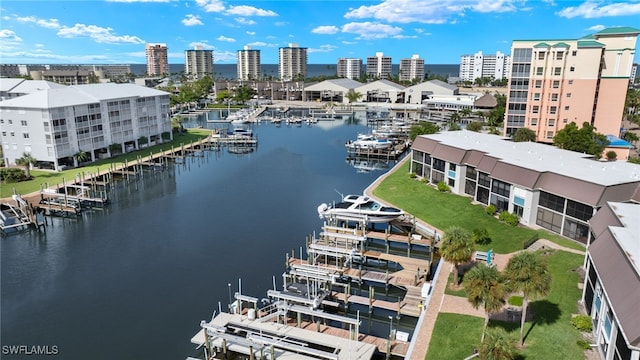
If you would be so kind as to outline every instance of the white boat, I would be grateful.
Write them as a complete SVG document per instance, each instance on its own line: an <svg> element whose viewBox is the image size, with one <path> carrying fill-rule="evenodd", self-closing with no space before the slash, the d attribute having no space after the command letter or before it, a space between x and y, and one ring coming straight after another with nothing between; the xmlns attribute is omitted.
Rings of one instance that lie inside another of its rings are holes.
<svg viewBox="0 0 640 360"><path fill-rule="evenodd" d="M393 146L393 142L386 138L378 137L373 134L358 134L356 141L350 141L345 144L348 149L362 149L373 150L388 149Z"/></svg>
<svg viewBox="0 0 640 360"><path fill-rule="evenodd" d="M341 202L332 204L328 204L324 203L318 206L317 210L320 218L325 219L336 218L336 219L356 221L366 221L372 223L385 223L396 219L405 214L402 210L392 207L386 206L364 195L348 195L343 197Z"/></svg>
<svg viewBox="0 0 640 360"><path fill-rule="evenodd" d="M251 127L244 125L234 125L233 128L228 131L228 135L232 136L241 137L249 137L247 138L253 137L253 132L251 128Z"/></svg>

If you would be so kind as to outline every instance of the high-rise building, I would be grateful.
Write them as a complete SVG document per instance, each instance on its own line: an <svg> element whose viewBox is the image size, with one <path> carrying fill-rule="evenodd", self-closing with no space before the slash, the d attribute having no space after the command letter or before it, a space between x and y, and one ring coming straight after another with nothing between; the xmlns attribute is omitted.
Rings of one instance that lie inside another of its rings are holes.
<svg viewBox="0 0 640 360"><path fill-rule="evenodd" d="M250 46L244 46L244 50L237 50L237 69L238 79L243 81L252 80L256 80L260 79L261 75L261 70L260 72L261 65L260 54L260 50L255 50L250 48Z"/></svg>
<svg viewBox="0 0 640 360"><path fill-rule="evenodd" d="M290 43L288 47L283 47L279 49L279 76L281 80L294 80L303 79L306 77L307 69L307 48L300 48L297 43Z"/></svg>
<svg viewBox="0 0 640 360"><path fill-rule="evenodd" d="M165 74L169 74L168 51L167 45L163 43L147 43L145 48L146 52L147 64L147 74L150 76L159 76Z"/></svg>
<svg viewBox="0 0 640 360"><path fill-rule="evenodd" d="M392 58L388 56L384 56L383 52L377 52L375 56L367 57L366 72L367 78L372 79L378 78L381 79L390 79L392 70Z"/></svg>
<svg viewBox="0 0 640 360"><path fill-rule="evenodd" d="M351 79L359 79L361 75L362 71L362 59L358 58L339 58L337 64L337 76L339 77Z"/></svg>
<svg viewBox="0 0 640 360"><path fill-rule="evenodd" d="M185 50L185 74L194 78L200 79L206 76L209 76L213 78L214 71L213 67L213 50L204 50L201 46L197 46L192 50Z"/></svg>
<svg viewBox="0 0 640 360"><path fill-rule="evenodd" d="M496 54L483 55L482 50L472 55L462 55L460 63L460 80L473 82L478 78L486 78L501 79L509 77L509 71L511 64L511 57L497 50Z"/></svg>
<svg viewBox="0 0 640 360"><path fill-rule="evenodd" d="M513 40L511 52L512 65L503 134L512 135L517 129L525 127L534 131L539 142L552 142L556 133L569 123L574 122L580 127L585 121L595 127L597 132L606 135L619 135L625 100L632 68L637 38L640 30L629 27L618 27L606 29L579 39L547 40Z"/></svg>
<svg viewBox="0 0 640 360"><path fill-rule="evenodd" d="M425 74L424 59L421 59L418 54L414 54L411 58L400 59L399 74L399 81L412 81L415 79L423 80Z"/></svg>

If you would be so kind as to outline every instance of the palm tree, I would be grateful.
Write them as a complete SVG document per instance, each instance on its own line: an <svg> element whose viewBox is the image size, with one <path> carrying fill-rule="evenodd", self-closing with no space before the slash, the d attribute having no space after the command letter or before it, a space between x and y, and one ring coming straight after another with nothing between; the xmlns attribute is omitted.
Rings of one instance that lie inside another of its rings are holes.
<svg viewBox="0 0 640 360"><path fill-rule="evenodd" d="M522 293L523 297L523 303L521 319L520 338L521 345L524 345L524 327L526 316L527 308L529 301L545 297L550 292L552 279L547 263L542 259L538 253L528 251L524 251L517 254L509 260L504 272L505 280L505 285L509 291Z"/></svg>
<svg viewBox="0 0 640 360"><path fill-rule="evenodd" d="M75 154L73 156L76 162L76 166L77 166L81 163L90 160L90 154L82 150L80 150Z"/></svg>
<svg viewBox="0 0 640 360"><path fill-rule="evenodd" d="M445 231L444 237L440 246L440 251L442 256L445 260L454 264L454 282L456 286L459 284L459 265L470 261L475 250L475 246L470 232L463 228L457 226L453 226Z"/></svg>
<svg viewBox="0 0 640 360"><path fill-rule="evenodd" d="M470 269L465 275L464 284L468 299L472 305L476 309L482 305L485 312L485 320L481 339L481 343L484 342L485 331L489 321L490 314L500 311L504 307L505 287L501 280L501 276L496 267L489 267L482 262Z"/></svg>
<svg viewBox="0 0 640 360"><path fill-rule="evenodd" d="M362 97L362 94L352 89L350 89L345 95L348 100L349 100L349 104L350 104L357 101Z"/></svg>
<svg viewBox="0 0 640 360"><path fill-rule="evenodd" d="M507 332L502 328L489 328L487 330L485 338L481 345L480 354L480 358L484 360L514 360L518 355L517 350L512 340Z"/></svg>
<svg viewBox="0 0 640 360"><path fill-rule="evenodd" d="M37 161L30 153L24 152L22 157L16 159L15 161L16 165L22 166L25 168L25 172L27 179L31 179L30 170L31 166L34 165Z"/></svg>

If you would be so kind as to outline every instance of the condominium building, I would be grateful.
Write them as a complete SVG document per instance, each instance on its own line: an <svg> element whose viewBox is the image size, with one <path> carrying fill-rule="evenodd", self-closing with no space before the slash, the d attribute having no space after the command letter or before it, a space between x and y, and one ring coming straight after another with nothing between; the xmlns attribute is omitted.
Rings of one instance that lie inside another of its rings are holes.
<svg viewBox="0 0 640 360"><path fill-rule="evenodd" d="M640 172L637 165L626 162L602 162L595 160L589 155L557 148L551 145L533 142L514 142L505 137L463 130L418 136L412 144L411 172L434 185L444 181L454 193L468 196L479 203L495 206L498 212L506 211L517 214L522 225L535 228L540 227L586 244L590 240L589 221L597 211L609 201L624 202L637 199L640 189Z"/></svg>
<svg viewBox="0 0 640 360"><path fill-rule="evenodd" d="M125 152L171 139L171 128L169 94L165 92L131 84L107 83L58 87L48 87L0 102L0 141L2 145L5 164L14 165L16 159L22 157L24 153L29 153L40 162L58 170L64 166L74 166L74 154L83 151L89 154L92 160L110 156L113 148L118 148Z"/></svg>
<svg viewBox="0 0 640 360"><path fill-rule="evenodd" d="M206 50L201 47L203 46L197 46L190 50L185 50L185 74L196 79L201 79L206 76L213 77L214 72L213 57L213 50Z"/></svg>
<svg viewBox="0 0 640 360"><path fill-rule="evenodd" d="M459 78L463 81L469 81L473 82L479 78L484 78L501 79L509 77L511 62L511 57L499 51L494 54L485 55L480 51L471 55L461 55Z"/></svg>
<svg viewBox="0 0 640 360"><path fill-rule="evenodd" d="M640 204L636 203L609 202L603 205L590 221L590 231L594 237L587 249L583 293L581 301L593 324L593 350L599 353L601 359L640 359L640 311L638 311L637 301L640 297L640 248L638 244L638 234L640 234ZM635 200L640 202L640 195Z"/></svg>
<svg viewBox="0 0 640 360"><path fill-rule="evenodd" d="M150 76L160 76L164 74L169 74L168 51L167 45L163 43L147 43L145 48L146 52L147 64L147 74Z"/></svg>
<svg viewBox="0 0 640 360"><path fill-rule="evenodd" d="M251 80L256 80L260 79L261 75L261 65L260 50L251 49L250 46L244 46L244 50L237 50L237 68L238 80L246 81Z"/></svg>
<svg viewBox="0 0 640 360"><path fill-rule="evenodd" d="M425 74L424 59L420 58L418 54L414 54L411 58L400 59L399 72L399 81L412 81L416 79L423 80Z"/></svg>
<svg viewBox="0 0 640 360"><path fill-rule="evenodd" d="M343 78L353 79L355 80L359 79L362 73L362 59L358 58L339 58L337 64L337 76Z"/></svg>
<svg viewBox="0 0 640 360"><path fill-rule="evenodd" d="M366 75L368 79L390 79L392 72L392 58L389 56L384 56L383 52L377 52L375 56L367 57L366 71Z"/></svg>
<svg viewBox="0 0 640 360"><path fill-rule="evenodd" d="M302 80L306 77L307 71L307 48L301 48L297 43L290 43L288 47L279 48L279 78L286 81L293 80Z"/></svg>
<svg viewBox="0 0 640 360"><path fill-rule="evenodd" d="M512 66L503 133L511 136L517 129L525 127L534 131L539 142L552 142L556 133L569 123L574 122L579 126L585 122L590 123L599 133L606 134L619 135L627 90L631 73L637 38L640 30L629 27L618 27L606 29L579 39L543 40L513 40L511 52Z"/></svg>

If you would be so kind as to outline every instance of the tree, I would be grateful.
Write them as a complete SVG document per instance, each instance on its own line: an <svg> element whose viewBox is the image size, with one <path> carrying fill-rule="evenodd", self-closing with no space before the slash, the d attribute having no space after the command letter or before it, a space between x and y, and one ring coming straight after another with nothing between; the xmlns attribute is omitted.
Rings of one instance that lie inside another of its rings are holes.
<svg viewBox="0 0 640 360"><path fill-rule="evenodd" d="M449 123L448 131L456 131L461 130L461 129L460 125L454 122L455 123Z"/></svg>
<svg viewBox="0 0 640 360"><path fill-rule="evenodd" d="M520 128L514 133L513 140L515 142L531 142L536 141L537 135L536 137L536 133L532 130L528 128Z"/></svg>
<svg viewBox="0 0 640 360"><path fill-rule="evenodd" d="M235 101L238 101L243 104L247 101L251 99L257 93L253 89L247 86L244 85L237 88L236 91L234 98Z"/></svg>
<svg viewBox="0 0 640 360"><path fill-rule="evenodd" d="M625 131L622 135L622 139L634 145L635 145L636 142L640 140L640 138L633 132L629 131Z"/></svg>
<svg viewBox="0 0 640 360"><path fill-rule="evenodd" d="M496 267L489 267L483 263L479 263L467 272L464 279L464 287L467 292L467 296L473 307L477 309L482 306L485 312L485 320L481 339L481 343L484 343L485 332L491 314L499 311L504 307L505 287L501 280L501 276Z"/></svg>
<svg viewBox="0 0 640 360"><path fill-rule="evenodd" d="M350 104L357 101L362 97L362 94L352 89L350 89L345 95L347 99L348 99Z"/></svg>
<svg viewBox="0 0 640 360"><path fill-rule="evenodd" d="M75 159L77 164L76 166L80 164L91 159L90 154L82 150L80 150L75 154L73 155L74 159Z"/></svg>
<svg viewBox="0 0 640 360"><path fill-rule="evenodd" d="M483 126L483 122L479 121L469 123L466 127L466 129L470 131L479 132L482 130Z"/></svg>
<svg viewBox="0 0 640 360"><path fill-rule="evenodd" d="M25 169L26 178L29 179L31 178L30 171L31 166L36 164L37 161L30 153L24 152L22 156L22 157L16 159L15 161L16 165L21 166L23 166Z"/></svg>
<svg viewBox="0 0 640 360"><path fill-rule="evenodd" d="M521 319L520 338L520 343L524 345L524 327L527 309L529 301L538 299L544 297L550 293L552 278L546 262L542 259L538 253L528 251L524 251L517 254L509 260L504 272L505 282L505 286L509 291L522 293L523 299L523 303Z"/></svg>
<svg viewBox="0 0 640 360"><path fill-rule="evenodd" d="M630 87L627 92L625 100L625 119L640 126L640 116L638 116L638 107L640 107L640 89L636 89Z"/></svg>
<svg viewBox="0 0 640 360"><path fill-rule="evenodd" d="M440 131L440 127L438 125L428 122L424 121L411 126L409 136L412 141L419 135L434 134Z"/></svg>
<svg viewBox="0 0 640 360"><path fill-rule="evenodd" d="M454 264L454 281L455 285L459 285L459 265L470 261L475 250L475 246L471 234L465 229L457 226L453 226L446 230L440 247L440 251L443 259Z"/></svg>
<svg viewBox="0 0 640 360"><path fill-rule="evenodd" d="M487 329L485 338L481 345L480 354L480 358L484 360L515 360L518 356L518 352L512 340L507 332L502 328L491 328Z"/></svg>
<svg viewBox="0 0 640 360"><path fill-rule="evenodd" d="M572 122L565 126L562 130L558 131L553 139L553 144L562 149L590 154L595 156L596 158L600 158L604 149L609 143L605 135L596 132L594 127L590 123L586 122L582 123L582 128L578 128L575 122Z"/></svg>

